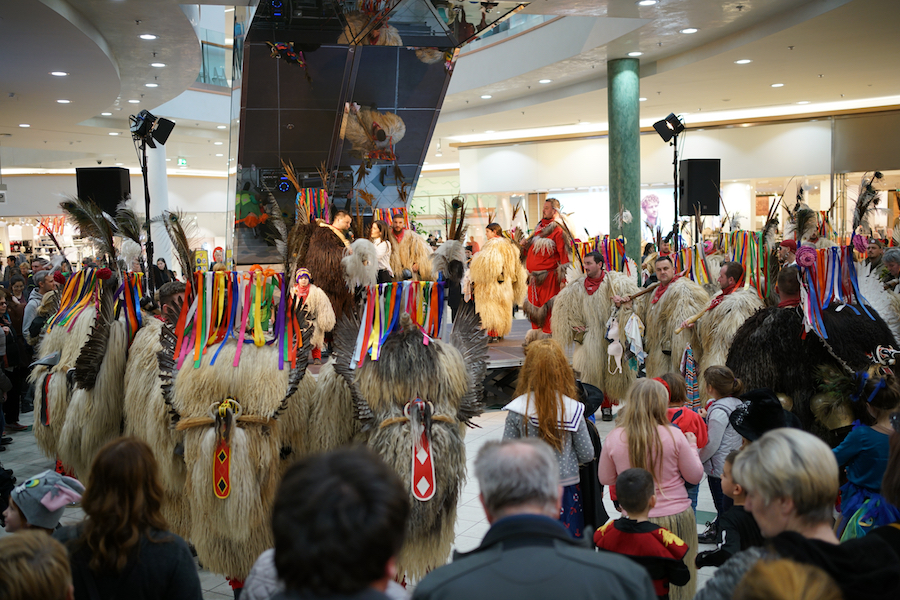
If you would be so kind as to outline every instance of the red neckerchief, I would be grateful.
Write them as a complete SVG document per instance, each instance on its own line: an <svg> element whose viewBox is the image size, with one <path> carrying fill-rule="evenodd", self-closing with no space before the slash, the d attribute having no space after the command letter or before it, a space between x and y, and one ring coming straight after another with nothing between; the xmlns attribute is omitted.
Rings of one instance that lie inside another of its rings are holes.
<svg viewBox="0 0 900 600"><path fill-rule="evenodd" d="M302 287L298 286L295 288L298 297L303 299L305 301L309 294L310 287L308 284L306 287Z"/></svg>
<svg viewBox="0 0 900 600"><path fill-rule="evenodd" d="M394 236L398 242L402 242L402 240L405 234L406 230L407 229L402 229L398 235L395 231Z"/></svg>
<svg viewBox="0 0 900 600"><path fill-rule="evenodd" d="M537 227L534 233L535 236L540 235L541 230L545 227L555 222L555 219L551 218L552 219L542 219L539 222Z"/></svg>
<svg viewBox="0 0 900 600"><path fill-rule="evenodd" d="M783 301L779 302L778 307L781 308L787 308L799 306L801 299L798 297L794 298L789 298Z"/></svg>
<svg viewBox="0 0 900 600"><path fill-rule="evenodd" d="M588 294L589 295L593 295L599 287L603 281L605 277L605 271L601 271L600 277L596 278L586 277L584 282L584 286Z"/></svg>
<svg viewBox="0 0 900 600"><path fill-rule="evenodd" d="M707 311L711 310L718 306L724 299L728 295L732 293L737 287L737 283L734 284L723 289L721 295L717 296L711 301Z"/></svg>
<svg viewBox="0 0 900 600"><path fill-rule="evenodd" d="M653 296L651 303L656 304L665 292L669 286L682 275L678 274L671 280L665 285L660 284L656 289Z"/></svg>

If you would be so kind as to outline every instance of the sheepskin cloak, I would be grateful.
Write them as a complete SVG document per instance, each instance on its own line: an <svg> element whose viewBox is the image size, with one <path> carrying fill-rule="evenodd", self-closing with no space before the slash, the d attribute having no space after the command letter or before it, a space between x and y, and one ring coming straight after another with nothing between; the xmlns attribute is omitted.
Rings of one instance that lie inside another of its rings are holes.
<svg viewBox="0 0 900 600"><path fill-rule="evenodd" d="M527 295L527 272L520 261L519 250L512 242L502 237L498 237L487 241L483 248L473 258L470 265L469 277L474 286L475 308L480 317L484 328L491 335L498 337L505 337L511 329L513 305L521 305Z"/></svg>
<svg viewBox="0 0 900 600"><path fill-rule="evenodd" d="M353 304L353 296L346 283L341 262L346 247L349 247L349 241L341 237L326 223L319 221L312 233L306 257L306 266L309 270L314 283L326 294L331 302L336 319L340 319L343 314L352 310Z"/></svg>
<svg viewBox="0 0 900 600"><path fill-rule="evenodd" d="M606 323L614 313L619 325L620 339L624 340L625 326L633 311L623 306L617 311L611 299L613 295L623 296L636 294L640 291L633 277L620 272L607 272L598 289L591 296L586 292L584 275L569 283L555 299L552 324L553 336L564 348L574 341L574 327L586 327L583 344L576 344L573 359L573 368L581 375L581 380L597 387L611 399L622 399L636 377L636 372L624 364L620 372L613 373L616 369L615 361L607 354L609 343L606 337Z"/></svg>

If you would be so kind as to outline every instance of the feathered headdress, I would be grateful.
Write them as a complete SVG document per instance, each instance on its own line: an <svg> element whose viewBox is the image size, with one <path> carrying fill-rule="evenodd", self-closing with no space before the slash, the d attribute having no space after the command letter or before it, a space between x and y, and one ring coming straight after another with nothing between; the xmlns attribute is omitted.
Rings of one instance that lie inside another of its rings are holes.
<svg viewBox="0 0 900 600"><path fill-rule="evenodd" d="M816 233L818 226L818 220L816 212L808 208L803 208L795 207L796 209L793 213L785 233L785 237L793 236L798 242L810 238Z"/></svg>
<svg viewBox="0 0 900 600"><path fill-rule="evenodd" d="M853 233L860 234L865 233L865 230L869 229L868 218L869 214L876 208L880 201L879 195L879 191L875 189L874 182L883 178L883 174L877 170L870 179L868 173L864 174L861 180L853 218Z"/></svg>
<svg viewBox="0 0 900 600"><path fill-rule="evenodd" d="M152 221L162 223L172 244L174 253L185 277L194 272L193 249L196 245L195 228L186 222L184 215L181 211L165 211Z"/></svg>
<svg viewBox="0 0 900 600"><path fill-rule="evenodd" d="M106 256L110 265L117 265L117 254L114 242L114 237L117 233L116 226L112 218L108 215L95 203L89 200L83 200L79 198L71 197L62 202L60 206L77 226L82 237L90 238L99 248L101 254Z"/></svg>
<svg viewBox="0 0 900 600"><path fill-rule="evenodd" d="M466 202L464 196L456 196L451 201L449 206L451 210L451 215L447 234L449 240L454 240L461 241L465 239L465 234L468 226L464 225L466 212Z"/></svg>

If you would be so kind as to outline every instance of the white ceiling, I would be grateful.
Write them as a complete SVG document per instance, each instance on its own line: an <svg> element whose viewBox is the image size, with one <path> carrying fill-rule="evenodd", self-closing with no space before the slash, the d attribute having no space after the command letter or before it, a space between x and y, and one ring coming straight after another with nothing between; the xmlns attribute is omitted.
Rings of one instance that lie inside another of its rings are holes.
<svg viewBox="0 0 900 600"><path fill-rule="evenodd" d="M688 113L688 124L711 112L746 110L751 115L765 111L816 110L817 104L855 100L870 104L896 104L900 91L900 12L897 0L660 0L655 6L639 7L635 0L536 0L525 12L618 19L645 19L646 24L615 39L558 62L505 79L447 96L427 160L433 165L458 162L458 153L445 140L467 134L588 122L600 125L606 123L606 61L638 49L641 55L641 118L652 122L671 112ZM176 0L10 0L0 4L0 126L0 150L4 172L11 168L66 168L123 162L126 167L138 168L126 118L144 108L151 110L178 96L194 82L200 66L200 46L186 12ZM224 173L227 159L214 157L213 140L228 143L228 131L216 129L224 122L180 120L167 144L168 156L186 156L193 170ZM467 67L491 58L489 49L461 56L454 77L465 78ZM187 10L213 10L218 1L203 0ZM444 139L442 158L433 155L437 140ZM141 41L140 33L156 33L158 40ZM71 73L62 79L48 75L54 69ZM156 59L168 65L160 70L148 66ZM679 31L692 26L700 31L689 36ZM734 65L742 57L754 60L749 65ZM536 84L542 78L553 79L549 85ZM148 82L160 83L154 90L143 86ZM71 99L68 105L57 104L56 99Z"/></svg>

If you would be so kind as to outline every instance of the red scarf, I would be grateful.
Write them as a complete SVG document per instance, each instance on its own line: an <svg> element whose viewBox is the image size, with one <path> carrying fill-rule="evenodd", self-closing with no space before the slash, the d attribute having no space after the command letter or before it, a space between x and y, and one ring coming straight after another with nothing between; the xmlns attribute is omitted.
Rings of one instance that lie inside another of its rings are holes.
<svg viewBox="0 0 900 600"><path fill-rule="evenodd" d="M651 303L656 304L667 289L672 283L678 279L682 275L677 275L665 285L661 284L657 287L652 298Z"/></svg>
<svg viewBox="0 0 900 600"><path fill-rule="evenodd" d="M789 298L778 303L778 308L786 308L795 307L800 305L801 300L798 296L797 298Z"/></svg>
<svg viewBox="0 0 900 600"><path fill-rule="evenodd" d="M736 289L737 285L736 283L723 289L721 295L717 296L711 301L707 311L711 310L718 306L724 299L726 296L730 294Z"/></svg>
<svg viewBox="0 0 900 600"><path fill-rule="evenodd" d="M537 227L533 235L540 235L541 230L545 227L555 222L553 218L549 219L542 219L539 222Z"/></svg>
<svg viewBox="0 0 900 600"><path fill-rule="evenodd" d="M605 276L605 271L601 271L600 277L596 278L586 277L584 282L584 286L588 294L589 295L593 295L599 287L603 281Z"/></svg>

